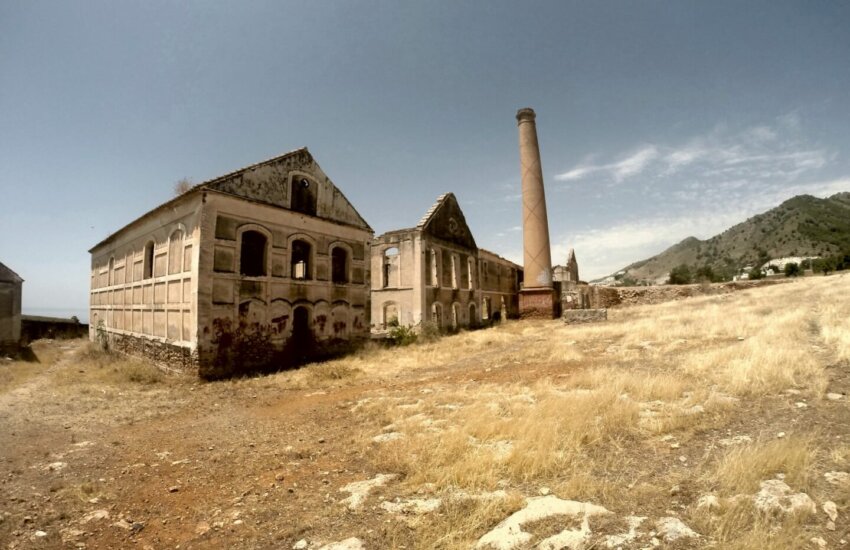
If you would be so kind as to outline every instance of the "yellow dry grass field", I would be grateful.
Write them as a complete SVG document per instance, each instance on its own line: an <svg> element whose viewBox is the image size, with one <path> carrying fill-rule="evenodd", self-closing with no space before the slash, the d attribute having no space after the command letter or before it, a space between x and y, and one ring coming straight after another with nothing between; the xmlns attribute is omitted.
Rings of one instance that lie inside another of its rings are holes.
<svg viewBox="0 0 850 550"><path fill-rule="evenodd" d="M841 548L850 538L850 276L832 276L662 304L610 310L608 322L574 327L558 321L514 322L399 348L369 347L343 359L268 376L204 383L187 376L165 375L141 361L106 354L85 343L41 342L33 348L41 363L8 363L0 372L0 546L10 548L423 548L572 548Z"/></svg>

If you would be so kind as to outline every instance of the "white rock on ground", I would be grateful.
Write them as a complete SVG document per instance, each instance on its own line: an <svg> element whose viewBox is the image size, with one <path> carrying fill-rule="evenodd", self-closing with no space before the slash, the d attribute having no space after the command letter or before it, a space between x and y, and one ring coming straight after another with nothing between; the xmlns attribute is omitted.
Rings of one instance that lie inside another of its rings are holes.
<svg viewBox="0 0 850 550"><path fill-rule="evenodd" d="M700 497L696 504L696 509L705 509L709 511L716 509L720 507L720 503L718 499L715 495L708 494Z"/></svg>
<svg viewBox="0 0 850 550"><path fill-rule="evenodd" d="M334 542L323 546L318 550L365 550L365 546L361 540L355 537L350 537L350 538L338 542Z"/></svg>
<svg viewBox="0 0 850 550"><path fill-rule="evenodd" d="M825 479L830 483L834 485L839 485L850 484L850 473L833 471L834 472L828 472L824 474Z"/></svg>
<svg viewBox="0 0 850 550"><path fill-rule="evenodd" d="M372 441L376 443L381 443L388 442L404 438L404 434L397 432L390 432L377 435L372 438Z"/></svg>
<svg viewBox="0 0 850 550"><path fill-rule="evenodd" d="M741 444L748 443L752 442L752 438L747 435L738 435L731 438L727 438L721 439L717 442L722 446L729 446Z"/></svg>
<svg viewBox="0 0 850 550"><path fill-rule="evenodd" d="M679 519L674 517L663 517L656 522L656 529L659 535L667 542L672 542L684 538L696 538L701 536L690 528Z"/></svg>
<svg viewBox="0 0 850 550"><path fill-rule="evenodd" d="M308 544L306 540L305 539L301 539L294 544L292 548L294 550L304 550L308 548Z"/></svg>
<svg viewBox="0 0 850 550"><path fill-rule="evenodd" d="M838 515L837 509L837 505L832 501L827 501L822 504L823 511L829 516L830 520L835 521Z"/></svg>
<svg viewBox="0 0 850 550"><path fill-rule="evenodd" d="M350 510L356 511L361 508L364 500L373 489L384 485L398 476L395 474L380 474L372 479L349 483L340 489L340 492L349 492L350 496L342 500L342 503L346 504Z"/></svg>
<svg viewBox="0 0 850 550"><path fill-rule="evenodd" d="M579 549L590 534L588 518L592 516L612 513L603 507L587 503L560 499L553 495L526 499L526 506L501 522L492 530L481 537L476 544L476 548L493 548L499 550L510 550L529 543L533 535L522 530L523 524L558 515L564 515L583 518L580 529L565 530L540 542L537 547L545 550L560 548Z"/></svg>
<svg viewBox="0 0 850 550"><path fill-rule="evenodd" d="M89 522L94 520L109 519L110 516L108 511L104 509L96 510L89 513L82 517L79 521L80 524L85 524Z"/></svg>
<svg viewBox="0 0 850 550"><path fill-rule="evenodd" d="M615 548L623 545L636 539L638 535L638 527L648 518L636 516L628 516L624 519L627 521L628 528L628 532L616 535L610 535L605 538L605 543L608 548Z"/></svg>
<svg viewBox="0 0 850 550"><path fill-rule="evenodd" d="M760 510L766 512L777 512L790 513L803 512L816 513L817 509L815 504L807 494L803 493L793 493L789 486L782 481L777 479L760 482L761 489L754 497L753 502L755 507Z"/></svg>
<svg viewBox="0 0 850 550"><path fill-rule="evenodd" d="M844 399L844 395L837 393L827 393L826 396L827 399L832 401L836 401Z"/></svg>
<svg viewBox="0 0 850 550"><path fill-rule="evenodd" d="M437 510L441 504L441 500L434 498L432 499L410 499L393 502L389 501L385 501L381 503L380 507L388 512L396 514L414 514L419 515L433 512Z"/></svg>

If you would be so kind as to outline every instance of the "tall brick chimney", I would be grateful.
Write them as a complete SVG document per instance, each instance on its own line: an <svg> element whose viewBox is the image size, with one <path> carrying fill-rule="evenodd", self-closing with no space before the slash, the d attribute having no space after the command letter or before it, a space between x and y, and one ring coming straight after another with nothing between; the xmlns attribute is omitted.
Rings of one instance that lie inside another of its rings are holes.
<svg viewBox="0 0 850 550"><path fill-rule="evenodd" d="M532 108L523 108L518 111L516 116L518 123L522 189L523 215L524 281L520 296L520 315L524 318L540 317L552 318L556 311L556 301L553 286L548 221L539 148L536 130L535 113Z"/></svg>

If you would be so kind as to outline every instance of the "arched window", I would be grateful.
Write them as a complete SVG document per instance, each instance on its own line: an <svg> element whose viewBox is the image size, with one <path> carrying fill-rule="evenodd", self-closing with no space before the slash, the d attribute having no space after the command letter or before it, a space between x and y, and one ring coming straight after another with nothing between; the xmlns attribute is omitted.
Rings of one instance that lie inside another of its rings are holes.
<svg viewBox="0 0 850 550"><path fill-rule="evenodd" d="M383 275L382 284L383 288L394 287L399 286L399 252L398 248L393 247L385 250L383 256Z"/></svg>
<svg viewBox="0 0 850 550"><path fill-rule="evenodd" d="M154 241L149 241L145 246L144 252L143 269L143 278L148 279L152 278L153 274L154 246Z"/></svg>
<svg viewBox="0 0 850 550"><path fill-rule="evenodd" d="M397 326L399 323L399 317L398 308L396 304L392 302L389 302L384 305L383 310L383 320L384 328L387 328L389 326Z"/></svg>
<svg viewBox="0 0 850 550"><path fill-rule="evenodd" d="M294 240L291 245L291 278L299 280L307 280L311 278L311 267L310 263L311 247L310 243L303 240Z"/></svg>
<svg viewBox="0 0 850 550"><path fill-rule="evenodd" d="M451 321L452 325L452 329L456 329L459 327L460 315L460 306L457 302L452 305L452 317Z"/></svg>
<svg viewBox="0 0 850 550"><path fill-rule="evenodd" d="M257 231L250 230L241 233L240 274L247 276L262 276L266 275L266 257L267 239L265 235Z"/></svg>
<svg viewBox="0 0 850 550"><path fill-rule="evenodd" d="M431 286L438 286L437 256L435 249L429 249L426 253L426 275L428 278L428 284Z"/></svg>
<svg viewBox="0 0 850 550"><path fill-rule="evenodd" d="M333 248L331 254L332 270L332 282L338 284L344 284L348 282L348 255L347 250L339 246Z"/></svg>
<svg viewBox="0 0 850 550"><path fill-rule="evenodd" d="M317 209L317 186L313 181L301 176L295 176L291 182L291 196L290 209L310 215L316 215Z"/></svg>
<svg viewBox="0 0 850 550"><path fill-rule="evenodd" d="M168 260L168 273L171 274L180 273L182 269L183 257L183 234L182 230L176 230L171 235L169 239Z"/></svg>
<svg viewBox="0 0 850 550"><path fill-rule="evenodd" d="M451 259L451 273L452 289L459 289L459 283L458 262L458 258L456 254L452 254Z"/></svg>
<svg viewBox="0 0 850 550"><path fill-rule="evenodd" d="M483 299L482 306L482 319L487 320L490 318L491 310L491 299L488 297Z"/></svg>
<svg viewBox="0 0 850 550"><path fill-rule="evenodd" d="M474 259L470 257L467 261L468 283L468 289L474 289Z"/></svg>
<svg viewBox="0 0 850 550"><path fill-rule="evenodd" d="M476 306L474 303L469 303L469 326L474 327L478 326L478 322Z"/></svg>
<svg viewBox="0 0 850 550"><path fill-rule="evenodd" d="M431 320L436 323L440 326L442 325L442 307L440 303L434 301L431 308Z"/></svg>

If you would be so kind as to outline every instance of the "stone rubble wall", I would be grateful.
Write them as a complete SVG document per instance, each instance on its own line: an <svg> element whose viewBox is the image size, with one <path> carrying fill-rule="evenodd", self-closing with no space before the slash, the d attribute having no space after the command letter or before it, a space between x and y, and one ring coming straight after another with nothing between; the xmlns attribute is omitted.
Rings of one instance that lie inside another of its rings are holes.
<svg viewBox="0 0 850 550"><path fill-rule="evenodd" d="M562 318L568 324L576 324L598 322L607 321L607 309L574 309L570 310L564 310Z"/></svg>
<svg viewBox="0 0 850 550"><path fill-rule="evenodd" d="M110 349L118 352L152 361L163 370L194 374L199 374L199 362L197 353L188 348L144 337L109 332L107 337Z"/></svg>

